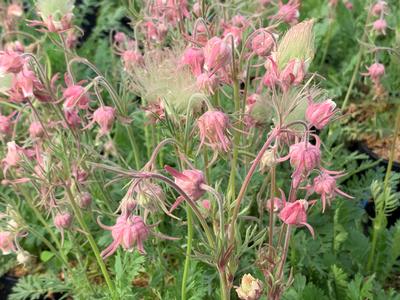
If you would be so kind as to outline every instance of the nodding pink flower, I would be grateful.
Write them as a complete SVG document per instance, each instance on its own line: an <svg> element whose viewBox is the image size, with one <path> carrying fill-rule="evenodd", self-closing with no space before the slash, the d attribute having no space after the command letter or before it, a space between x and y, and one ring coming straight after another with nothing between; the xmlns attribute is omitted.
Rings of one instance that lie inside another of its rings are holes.
<svg viewBox="0 0 400 300"><path fill-rule="evenodd" d="M328 170L324 171L318 176L314 178L314 182L313 189L316 193L321 195L322 207L322 211L324 213L327 201L329 206L332 200L336 195L340 195L347 198L353 198L353 197L345 193L338 188L336 184L336 179L344 175L342 172L326 171Z"/></svg>
<svg viewBox="0 0 400 300"><path fill-rule="evenodd" d="M64 110L64 114L67 124L73 128L78 128L82 122L77 110L76 109L72 109L70 110Z"/></svg>
<svg viewBox="0 0 400 300"><path fill-rule="evenodd" d="M228 152L230 149L230 139L228 138L229 118L226 114L220 111L206 111L197 121L197 125L199 129L200 139L200 147L204 144L208 145L214 149L221 151Z"/></svg>
<svg viewBox="0 0 400 300"><path fill-rule="evenodd" d="M237 15L233 16L231 21L232 25L240 28L244 28L248 26L249 23L244 16L240 15Z"/></svg>
<svg viewBox="0 0 400 300"><path fill-rule="evenodd" d="M77 181L78 182L82 184L86 182L89 176L89 173L80 167L76 165L73 165L72 170L72 174L73 176Z"/></svg>
<svg viewBox="0 0 400 300"><path fill-rule="evenodd" d="M4 47L5 51L8 52L6 51L12 52L16 52L20 54L24 53L25 49L24 45L19 41L15 41L13 42L7 43Z"/></svg>
<svg viewBox="0 0 400 300"><path fill-rule="evenodd" d="M309 204L306 200L302 199L301 200L297 200L293 202L286 202L283 207L279 214L279 218L286 224L298 227L306 226L314 238L314 231L310 224L307 223L307 211Z"/></svg>
<svg viewBox="0 0 400 300"><path fill-rule="evenodd" d="M22 70L25 63L25 59L23 57L19 52L10 50L5 50L7 51L0 51L0 73L18 73Z"/></svg>
<svg viewBox="0 0 400 300"><path fill-rule="evenodd" d="M84 192L79 198L79 204L78 202L79 207L83 209L87 208L91 205L92 201L92 197L90 193L86 192Z"/></svg>
<svg viewBox="0 0 400 300"><path fill-rule="evenodd" d="M15 116L16 112L14 112L7 116L1 115L0 113L0 133L6 135L10 134L12 130L12 125L13 123L12 118Z"/></svg>
<svg viewBox="0 0 400 300"><path fill-rule="evenodd" d="M61 17L60 21L55 21L52 16L48 16L44 21L30 20L28 21L28 25L32 27L34 27L38 26L41 28L37 29L37 30L41 32L48 32L59 33L64 32L72 28L72 21L73 15L72 13L68 13L65 15Z"/></svg>
<svg viewBox="0 0 400 300"><path fill-rule="evenodd" d="M63 213L60 212L56 214L53 221L56 228L60 231L61 235L61 244L65 243L64 242L64 230L70 228L70 227L72 224L73 218L71 214L67 212Z"/></svg>
<svg viewBox="0 0 400 300"><path fill-rule="evenodd" d="M44 132L42 125L39 121L35 121L30 124L32 125L29 125L29 136L33 139L37 138L41 138L43 136Z"/></svg>
<svg viewBox="0 0 400 300"><path fill-rule="evenodd" d="M295 144L291 145L289 151L290 163L295 169L292 175L293 181L293 186L298 186L304 175L306 176L310 171L319 166L321 157L320 148L320 140L318 136L315 136L316 141L316 145L313 145L307 141L300 142ZM280 160L285 159L284 157Z"/></svg>
<svg viewBox="0 0 400 300"><path fill-rule="evenodd" d="M270 17L271 19L280 20L284 22L292 25L297 23L298 22L299 14L299 10L298 10L300 5L297 0L290 0L285 4L280 0L278 6L279 4L279 9L276 15Z"/></svg>
<svg viewBox="0 0 400 300"><path fill-rule="evenodd" d="M321 129L326 126L329 122L331 118L336 112L336 103L330 99L319 103L313 102L310 97L308 100L308 106L305 115L308 122L317 129Z"/></svg>
<svg viewBox="0 0 400 300"><path fill-rule="evenodd" d="M14 240L14 234L8 231L2 231L4 232L0 232L0 249L3 255L6 255L10 253L15 252L17 251Z"/></svg>
<svg viewBox="0 0 400 300"><path fill-rule="evenodd" d="M386 13L387 7L387 2L382 0L378 0L373 6L372 9L372 14L376 16L380 16L385 13Z"/></svg>
<svg viewBox="0 0 400 300"><path fill-rule="evenodd" d="M14 76L11 91L12 89L12 93L16 93L20 95L21 96L14 99L15 98L12 99L17 101L21 99L25 99L34 95L34 86L37 81L37 79L34 72L25 67L24 67L22 71L18 73Z"/></svg>
<svg viewBox="0 0 400 300"><path fill-rule="evenodd" d="M73 218L71 214L67 212L64 213L58 212L54 218L54 224L57 229L61 231L64 229L68 229L71 226Z"/></svg>
<svg viewBox="0 0 400 300"><path fill-rule="evenodd" d="M386 35L387 23L385 19L382 18L377 20L373 23L373 29L379 34Z"/></svg>
<svg viewBox="0 0 400 300"><path fill-rule="evenodd" d="M232 51L228 41L225 40L218 37L214 37L208 40L204 48L204 54L205 60L204 69L209 72L214 73L221 68L226 66L230 62L232 53L230 52Z"/></svg>
<svg viewBox="0 0 400 300"><path fill-rule="evenodd" d="M375 82L375 83L379 82L380 78L385 74L385 68L383 64L379 63L375 63L368 67L368 72L366 73L362 73L362 75L371 77L371 80Z"/></svg>
<svg viewBox="0 0 400 300"><path fill-rule="evenodd" d="M262 31L260 31L252 38L251 43L251 48L253 52L260 56L266 56L270 53L274 46L275 41L274 41L273 37L269 33Z"/></svg>
<svg viewBox="0 0 400 300"><path fill-rule="evenodd" d="M186 48L183 54L180 62L182 66L186 65L189 66L192 72L195 76L199 76L202 72L205 58L204 59L203 49L199 48L189 47L187 48Z"/></svg>
<svg viewBox="0 0 400 300"><path fill-rule="evenodd" d="M93 114L93 121L99 124L100 128L100 134L103 135L109 133L111 129L115 119L115 110L113 107L107 106L100 106Z"/></svg>
<svg viewBox="0 0 400 300"><path fill-rule="evenodd" d="M194 169L195 170L184 170L182 173L173 168L167 165L164 169L168 172L174 177L176 185L191 198L192 201L196 201L206 192L202 187L203 184L205 184L205 178L202 171ZM172 211L184 200L184 196L179 196L171 207L170 211Z"/></svg>
<svg viewBox="0 0 400 300"><path fill-rule="evenodd" d="M7 9L7 17L14 18L18 18L22 16L23 15L23 11L22 7L18 4L17 3L13 3L9 5Z"/></svg>
<svg viewBox="0 0 400 300"><path fill-rule="evenodd" d="M111 231L113 242L104 250L101 253L102 258L104 259L110 256L121 246L128 251L133 251L135 244L140 254L146 254L143 243L148 237L150 231L140 216L132 215L125 213L119 216L116 221L116 224L112 226L108 226L101 224L98 219L99 226L104 229Z"/></svg>
<svg viewBox="0 0 400 300"><path fill-rule="evenodd" d="M234 38L233 39L235 47L237 47L241 42L244 29L240 27L229 25L225 25L225 28L222 35L224 38L230 35ZM229 38L228 40L230 40Z"/></svg>
<svg viewBox="0 0 400 300"><path fill-rule="evenodd" d="M114 41L120 43L122 43L126 41L127 39L126 35L124 35L126 34L122 32L119 32L115 33L114 37Z"/></svg>
<svg viewBox="0 0 400 300"><path fill-rule="evenodd" d="M141 53L135 50L127 50L122 53L122 58L124 65L125 70L130 70L135 66L143 64L143 57Z"/></svg>
<svg viewBox="0 0 400 300"><path fill-rule="evenodd" d="M64 78L66 83L67 87L63 92L63 96L65 100L64 105L63 103L64 109L65 110L69 110L77 107L81 109L87 109L89 106L90 99L88 94L85 90L85 88L80 84L83 82L79 82L75 84L74 84L68 74L65 74Z"/></svg>
<svg viewBox="0 0 400 300"><path fill-rule="evenodd" d="M197 76L196 81L196 85L199 90L209 93L213 95L219 85L219 81L218 77L214 74L208 73L202 73Z"/></svg>

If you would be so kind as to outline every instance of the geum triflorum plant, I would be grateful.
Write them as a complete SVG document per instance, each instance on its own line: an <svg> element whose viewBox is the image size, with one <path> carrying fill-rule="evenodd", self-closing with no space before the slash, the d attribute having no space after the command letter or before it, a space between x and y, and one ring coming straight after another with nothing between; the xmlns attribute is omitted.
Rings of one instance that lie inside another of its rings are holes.
<svg viewBox="0 0 400 300"><path fill-rule="evenodd" d="M20 203L10 201L0 235L0 248L4 254L10 252L25 253L19 242L28 233L39 237L61 262L69 275L71 266L63 248L67 238L78 248L77 235L65 235L66 231L82 234L88 242L113 299L119 299L106 260L120 249L145 253L147 239L156 238L183 241L156 231L158 217L162 212L171 217L171 222L183 222L176 215L185 207L188 231L181 295L186 300L188 274L191 259L198 259L215 266L220 278L220 299L229 299L241 258L245 253L254 252L256 263L265 278L255 279L250 273L244 276L236 290L240 299L257 299L264 294L270 299L279 299L292 280L292 271L285 275L285 264L293 231L305 226L316 239L312 225L307 222L307 214L320 201L322 213L337 195L349 197L336 186L336 179L345 173L324 168L321 156L321 142L316 130L322 130L337 114L335 104L313 83L315 76L307 72L313 58L313 20L305 21L293 26L278 40L277 24L253 30L254 24L243 16L236 15L229 19L208 20L206 7L197 3L193 13L199 18L186 30L182 20L191 18L185 1L176 4L157 1L147 6L145 21L135 24L135 40L120 32L115 34L113 46L117 54L121 55L123 66L122 90L141 97L142 105L135 111L144 111L147 118L142 128L133 129L130 98L121 95L91 63L77 56L70 41L74 33L72 5L50 6L54 1L40 1L38 8L42 21L31 21L30 26L39 26L65 54L66 73L61 81L57 75L49 76L37 56L12 44L0 53L0 71L13 79L4 93L12 111L1 119L4 138L7 143L7 152L3 160L4 184L10 185L15 193L21 196L48 233L45 237L38 234L20 212ZM128 179L127 191L116 210L107 202L93 201L90 193L91 185L100 171L115 174L109 185ZM134 164L123 156L113 139L112 133L116 122L124 129L132 149ZM94 227L111 231L112 241L102 252L97 244ZM284 4L272 19L295 24L298 16L297 6L290 1L290 18L284 18ZM264 187L256 193L248 193L255 173L264 173ZM95 78L78 81L75 65L89 68L96 74ZM135 132L145 131L147 157L138 147ZM26 129L21 119L31 123L28 130L17 135L11 129L17 125ZM258 204L268 215L251 213L256 199L264 199ZM286 178L279 165L290 163L292 175ZM112 216L114 225L106 225L102 218ZM178 197L169 202L171 188ZM143 29L146 37L140 40ZM176 36L167 35L170 29ZM53 217L53 226L47 221Z"/></svg>

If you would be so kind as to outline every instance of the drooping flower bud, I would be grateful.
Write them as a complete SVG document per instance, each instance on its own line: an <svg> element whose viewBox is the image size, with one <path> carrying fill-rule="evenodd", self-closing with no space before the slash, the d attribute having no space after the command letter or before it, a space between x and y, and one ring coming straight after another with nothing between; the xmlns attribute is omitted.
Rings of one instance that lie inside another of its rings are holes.
<svg viewBox="0 0 400 300"><path fill-rule="evenodd" d="M68 229L71 226L73 218L71 214L67 212L64 213L58 212L54 218L54 223L55 227L61 231L64 229Z"/></svg>
<svg viewBox="0 0 400 300"><path fill-rule="evenodd" d="M387 8L387 2L382 0L379 0L373 5L372 10L372 14L376 16L380 16L386 12Z"/></svg>
<svg viewBox="0 0 400 300"><path fill-rule="evenodd" d="M279 20L289 24L296 24L300 15L299 12L299 2L296 0L290 0L285 4L284 5L282 1L279 1L279 9L276 15L272 16L271 19Z"/></svg>
<svg viewBox="0 0 400 300"><path fill-rule="evenodd" d="M186 65L190 67L190 69L195 76L199 76L202 72L205 58L204 59L203 49L191 47L188 47L184 52L182 56L181 62L181 65Z"/></svg>
<svg viewBox="0 0 400 300"><path fill-rule="evenodd" d="M120 215L117 219L116 224L112 226L107 226L102 224L98 221L100 227L106 230L111 231L113 242L105 249L101 253L102 258L104 259L110 256L121 246L128 251L133 251L135 245L140 253L145 254L143 243L148 237L150 231L149 230L140 216L132 215L127 213Z"/></svg>
<svg viewBox="0 0 400 300"><path fill-rule="evenodd" d="M307 223L307 211L309 203L306 200L302 199L301 200L297 200L293 202L286 202L283 207L279 214L279 218L286 224L298 227L306 226L314 238L314 231L312 227Z"/></svg>
<svg viewBox="0 0 400 300"><path fill-rule="evenodd" d="M269 55L269 54L273 48L275 43L274 39L271 35L271 34L264 31L261 31L258 33L252 38L251 43L251 48L253 52L260 56L265 56Z"/></svg>
<svg viewBox="0 0 400 300"><path fill-rule="evenodd" d="M265 172L272 167L276 165L278 161L277 160L275 153L275 151L271 149L270 149L266 151L265 152L262 157L260 163L260 170L261 172Z"/></svg>
<svg viewBox="0 0 400 300"><path fill-rule="evenodd" d="M368 71L367 73L363 73L362 75L371 77L371 80L375 82L375 83L379 82L381 77L385 74L385 66L382 64L377 62L368 67Z"/></svg>
<svg viewBox="0 0 400 300"><path fill-rule="evenodd" d="M337 104L330 99L319 103L314 102L309 98L305 116L307 121L313 126L318 129L321 129L326 126L329 122L331 118L336 112L335 108Z"/></svg>
<svg viewBox="0 0 400 300"><path fill-rule="evenodd" d="M124 34L126 33L120 32L116 32L114 36L114 40L115 42L122 43L126 41L127 39L126 35Z"/></svg>
<svg viewBox="0 0 400 300"><path fill-rule="evenodd" d="M16 248L14 240L14 234L8 231L3 231L1 232L0 233L0 249L2 253L2 255L6 255L13 252L16 252L17 249Z"/></svg>
<svg viewBox="0 0 400 300"><path fill-rule="evenodd" d="M70 110L77 107L81 109L87 109L89 105L90 99L88 93L86 92L84 87L78 83L77 84L73 84L68 77L68 75L65 75L65 80L67 84L67 88L63 91L63 96L65 100L64 105L63 105L65 110Z"/></svg>
<svg viewBox="0 0 400 300"><path fill-rule="evenodd" d="M23 70L22 69L24 65L25 61L20 53L19 53L15 51L7 50L5 51L0 51L0 73L18 73Z"/></svg>
<svg viewBox="0 0 400 300"><path fill-rule="evenodd" d="M214 73L221 68L226 66L230 62L232 53L231 52L232 50L227 40L217 37L213 37L208 41L203 50L205 59L204 68L207 71Z"/></svg>
<svg viewBox="0 0 400 300"><path fill-rule="evenodd" d="M113 107L107 106L100 106L93 114L93 121L94 121L99 124L100 128L100 134L103 135L109 133L111 129L115 119L115 110Z"/></svg>
<svg viewBox="0 0 400 300"><path fill-rule="evenodd" d="M86 192L85 192L81 195L80 195L78 204L80 208L84 209L89 208L92 202L92 197L90 193Z"/></svg>
<svg viewBox="0 0 400 300"><path fill-rule="evenodd" d="M197 121L197 125L199 129L200 137L200 147L204 144L208 145L214 149L221 151L228 152L230 148L231 143L227 131L229 127L229 117L224 113L220 111L206 111Z"/></svg>
<svg viewBox="0 0 400 300"><path fill-rule="evenodd" d="M196 85L199 90L210 94L213 95L218 87L219 83L218 77L214 74L208 73L202 73L196 77Z"/></svg>
<svg viewBox="0 0 400 300"><path fill-rule="evenodd" d="M174 177L176 185L192 199L190 200L197 201L206 191L200 186L205 183L205 178L203 172L199 170L185 170L180 172L173 168L167 165L164 169L168 172ZM169 211L173 211L184 199L182 196L179 196Z"/></svg>
<svg viewBox="0 0 400 300"><path fill-rule="evenodd" d="M255 278L250 274L245 274L242 278L240 286L236 288L236 292L237 292L239 298L243 300L258 300L262 296L262 292L263 290L261 281Z"/></svg>
<svg viewBox="0 0 400 300"><path fill-rule="evenodd" d="M388 26L386 20L382 18L381 18L377 20L373 23L373 29L378 33L376 34L386 35L386 30Z"/></svg>

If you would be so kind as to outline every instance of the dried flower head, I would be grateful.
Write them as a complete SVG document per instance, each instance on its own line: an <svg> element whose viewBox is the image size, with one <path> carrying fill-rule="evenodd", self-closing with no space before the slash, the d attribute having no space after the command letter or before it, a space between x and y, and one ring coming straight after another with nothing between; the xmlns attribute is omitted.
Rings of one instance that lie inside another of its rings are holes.
<svg viewBox="0 0 400 300"><path fill-rule="evenodd" d="M236 288L236 292L237 292L239 298L243 300L258 300L262 296L262 292L263 290L261 281L255 278L250 274L245 274L242 278L240 286Z"/></svg>

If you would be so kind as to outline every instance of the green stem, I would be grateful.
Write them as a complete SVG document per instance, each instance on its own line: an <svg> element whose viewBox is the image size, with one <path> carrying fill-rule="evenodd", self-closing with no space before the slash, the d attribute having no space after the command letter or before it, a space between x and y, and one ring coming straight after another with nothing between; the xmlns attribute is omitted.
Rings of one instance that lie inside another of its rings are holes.
<svg viewBox="0 0 400 300"><path fill-rule="evenodd" d="M128 134L128 136L133 152L135 162L135 166L137 170L139 170L141 165L140 162L140 154L139 149L136 142L131 126L127 125L129 126L126 126Z"/></svg>
<svg viewBox="0 0 400 300"><path fill-rule="evenodd" d="M190 207L187 203L186 207L187 215L187 245L185 262L184 266L184 270L182 278L181 294L181 298L182 300L186 300L187 298L187 282L190 266L191 253L192 249L193 231L193 223L192 212Z"/></svg>
<svg viewBox="0 0 400 300"><path fill-rule="evenodd" d="M227 283L226 276L224 269L219 269L220 284L221 298L219 299L224 300L229 300L230 298L230 294Z"/></svg>
<svg viewBox="0 0 400 300"><path fill-rule="evenodd" d="M64 188L67 194L69 199L75 215L88 240L102 273L113 299L118 299L115 289L103 260L100 255L100 252L94 239L90 232L88 227L74 198L68 186Z"/></svg>

